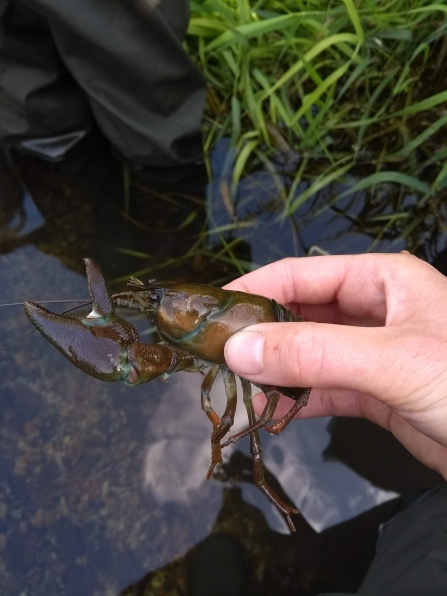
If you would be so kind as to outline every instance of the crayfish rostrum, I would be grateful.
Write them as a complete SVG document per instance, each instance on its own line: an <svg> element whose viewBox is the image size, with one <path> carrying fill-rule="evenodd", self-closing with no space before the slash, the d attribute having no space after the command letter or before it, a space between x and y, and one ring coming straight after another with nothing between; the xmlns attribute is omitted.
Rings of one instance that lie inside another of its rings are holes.
<svg viewBox="0 0 447 596"><path fill-rule="evenodd" d="M264 426L269 433L278 434L307 402L310 392L309 388L288 388L258 385L267 397L267 404L260 418L256 420L251 398L250 382L242 378L243 399L249 422L249 427L220 444L233 425L237 399L236 377L227 367L224 358L224 344L232 334L249 325L262 322L302 321L288 309L267 298L242 292L230 291L200 284L150 281L146 284L132 277L129 283L131 290L110 296L98 265L92 258L85 259L89 290L93 307L91 313L84 319L52 312L30 301L25 303L25 312L37 329L70 361L85 372L104 381L123 381L129 385L144 383L158 377L165 379L177 371L195 372L209 369L203 380L201 391L201 406L214 426L211 435L211 465L208 472L208 478L212 475L215 465L222 462L221 448L250 434L250 447L253 459L255 483L285 516L291 531L295 530L290 514L299 512L284 502L265 481L261 454L262 450L258 430ZM130 323L114 314L114 306L127 307L144 312L154 322L163 341L153 345L140 342L138 332ZM222 372L227 399L225 411L221 418L212 410L209 393L220 368ZM279 391L296 400L287 414L271 426L266 426L272 419L279 397Z"/></svg>

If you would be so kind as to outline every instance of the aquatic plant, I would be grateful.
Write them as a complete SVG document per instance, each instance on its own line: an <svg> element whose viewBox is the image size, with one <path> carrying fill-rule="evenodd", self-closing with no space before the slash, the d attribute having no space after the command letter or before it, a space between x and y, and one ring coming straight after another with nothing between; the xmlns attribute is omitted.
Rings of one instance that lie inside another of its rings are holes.
<svg viewBox="0 0 447 596"><path fill-rule="evenodd" d="M419 0L339 0L329 3L318 0L196 0L191 3L191 17L187 41L188 50L203 72L208 86L204 147L208 155L219 139L228 135L236 155L232 178L234 185L257 163L277 172L276 155L280 152L298 155L297 165L289 175L290 182L281 194L283 215L291 215L309 198L352 175L359 181L348 192L367 191L376 202L384 195L393 213L380 221L382 231L397 225L401 233L407 235L422 222L447 193L447 147L445 143L447 124L447 2ZM417 197L418 212L403 205L409 194Z"/></svg>

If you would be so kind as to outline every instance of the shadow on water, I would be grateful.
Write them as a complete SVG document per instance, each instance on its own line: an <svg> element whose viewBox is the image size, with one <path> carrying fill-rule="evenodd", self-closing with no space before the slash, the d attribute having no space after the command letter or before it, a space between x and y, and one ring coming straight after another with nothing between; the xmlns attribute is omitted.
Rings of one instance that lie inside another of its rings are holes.
<svg viewBox="0 0 447 596"><path fill-rule="evenodd" d="M362 421L308 420L291 425L282 436L262 438L271 485L301 509L304 515L296 518L297 533L290 536L280 515L253 485L247 441L228 451L226 462L211 481L204 480L209 463L210 424L199 407L200 374L179 373L165 383L158 381L131 389L123 385L102 383L74 368L37 332L27 337L31 327L21 308L0 309L2 340L0 363L0 594L5 595L49 596L186 594L193 561L210 532L228 534L239 540L245 554L244 580L247 594L314 594L324 590L355 590L372 558L377 527L397 509L396 493L433 486L440 478L417 463L387 435L386 458L380 429ZM22 166L22 176L45 222L25 234L0 242L1 301L84 298L87 294L82 257L95 255L109 280L151 267L158 278L181 277L203 282L235 276L230 257L215 258L224 245L220 234L208 235L204 253L188 252L206 228L204 186L197 192L197 179L163 199L160 188L133 188L129 217L123 217L121 170L102 146L85 167L62 172L30 160ZM360 252L368 248L371 238L352 232L350 219L321 208L322 196L314 207L321 212L318 220L304 205L295 222L279 223L268 209L257 213L261 224L231 231L242 242L244 258L260 265L289 254L304 255L314 245L327 252ZM241 182L237 192L237 208L253 216L257 204L271 205L276 196L271 174L262 171ZM223 145L213 160L215 178L208 190L210 220L219 227L235 221L218 197L228 176ZM212 398L219 412L225 396L218 382ZM404 246L389 239L376 246L381 250L400 250ZM244 415L238 411L235 429L244 427ZM139 330L147 326L144 321L135 320ZM162 268L168 256L172 266ZM351 208L359 214L361 206Z"/></svg>

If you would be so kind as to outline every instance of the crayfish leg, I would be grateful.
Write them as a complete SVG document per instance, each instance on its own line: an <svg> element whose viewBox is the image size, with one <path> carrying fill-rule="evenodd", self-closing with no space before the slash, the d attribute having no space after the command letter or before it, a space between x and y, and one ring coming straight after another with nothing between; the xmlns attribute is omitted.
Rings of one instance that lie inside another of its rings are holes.
<svg viewBox="0 0 447 596"><path fill-rule="evenodd" d="M211 406L210 397L210 392L220 368L218 364L210 368L205 377L202 383L201 388L201 407L212 423L213 427L217 427L221 421L219 417L216 413Z"/></svg>
<svg viewBox="0 0 447 596"><path fill-rule="evenodd" d="M291 421L300 410L307 405L308 400L311 390L310 388L305 388L299 398L295 400L294 404L286 414L274 424L269 427L266 426L265 428L269 433L277 435L284 430L284 429Z"/></svg>
<svg viewBox="0 0 447 596"><path fill-rule="evenodd" d="M213 432L218 428L221 423L221 419L216 413L211 406L210 397L210 392L220 368L219 364L211 367L203 380L201 388L201 406L213 425ZM211 434L211 464L207 474L207 479L210 478L216 465L222 462L222 454L220 444L220 442L213 442Z"/></svg>
<svg viewBox="0 0 447 596"><path fill-rule="evenodd" d="M222 462L222 457L220 441L225 436L232 426L234 422L234 418L237 404L237 392L236 379L234 374L226 368L222 368L222 373L226 392L227 402L224 413L218 425L214 427L214 429L211 435L211 445L212 459L210 467L207 474L207 479L210 478L216 465Z"/></svg>
<svg viewBox="0 0 447 596"><path fill-rule="evenodd" d="M291 518L291 514L299 514L298 510L284 502L268 483L265 479L265 472L262 457L262 447L258 430L253 430L250 434L250 450L253 461L254 482L285 516L289 529L293 532L297 531ZM251 388L250 382L245 379L241 379L243 394L243 399L246 409L250 428L256 427L256 419L252 401Z"/></svg>
<svg viewBox="0 0 447 596"><path fill-rule="evenodd" d="M268 386L260 385L259 386L265 394L267 399L266 405L261 415L258 420L254 419L246 429L229 437L227 441L221 445L222 448L227 446L232 443L234 444L241 439L253 432L265 427L266 424L271 421L277 406L279 399L279 393L273 386ZM241 382L245 380L241 378Z"/></svg>

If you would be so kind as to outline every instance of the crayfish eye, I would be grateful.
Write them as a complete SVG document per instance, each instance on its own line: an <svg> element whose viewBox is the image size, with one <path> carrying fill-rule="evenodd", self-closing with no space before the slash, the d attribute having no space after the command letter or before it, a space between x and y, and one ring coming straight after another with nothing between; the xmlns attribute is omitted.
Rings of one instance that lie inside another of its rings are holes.
<svg viewBox="0 0 447 596"><path fill-rule="evenodd" d="M161 291L157 290L150 295L150 298L151 302L161 303L162 295Z"/></svg>

